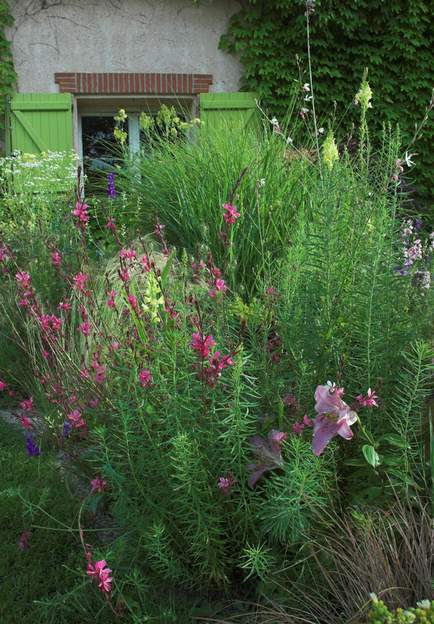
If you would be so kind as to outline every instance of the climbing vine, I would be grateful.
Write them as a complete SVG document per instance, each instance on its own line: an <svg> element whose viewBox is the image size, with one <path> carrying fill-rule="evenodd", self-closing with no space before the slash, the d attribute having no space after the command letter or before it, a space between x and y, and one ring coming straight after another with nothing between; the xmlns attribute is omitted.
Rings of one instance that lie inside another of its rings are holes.
<svg viewBox="0 0 434 624"><path fill-rule="evenodd" d="M428 111L428 118L417 141L410 149L417 154L413 183L426 202L433 202L432 172L434 165L434 125L432 121L432 89L434 85L434 21L431 3L427 0L397 0L393 2L373 0L310 0L310 36L317 111L323 126L336 101L336 120L342 132L348 131L357 111L352 102L364 68L369 67L369 81L374 93L373 107L370 121L379 135L383 121L398 123L401 129L404 149L411 141L415 133L415 123L419 123ZM300 0L245 0L240 11L231 18L227 33L221 38L220 47L238 55L244 67L243 88L257 92L273 115L283 115L288 102L288 95L295 79L308 83L307 66L306 23L306 4Z"/></svg>
<svg viewBox="0 0 434 624"><path fill-rule="evenodd" d="M16 78L11 47L10 43L6 37L5 29L13 24L13 20L8 3L4 0L0 0L0 138L4 131L4 118L6 97L12 93L15 85Z"/></svg>

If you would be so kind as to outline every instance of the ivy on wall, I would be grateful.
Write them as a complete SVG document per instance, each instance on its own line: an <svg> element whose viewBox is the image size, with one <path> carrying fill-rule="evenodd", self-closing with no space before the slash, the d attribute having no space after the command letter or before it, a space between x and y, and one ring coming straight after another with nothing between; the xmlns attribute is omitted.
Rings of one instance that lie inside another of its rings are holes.
<svg viewBox="0 0 434 624"><path fill-rule="evenodd" d="M365 67L369 67L369 81L374 93L373 110L370 117L376 132L380 133L382 121L400 124L404 147L415 133L415 124L421 121L430 102L434 85L434 16L431 0L316 0L315 9L310 18L310 36L317 111L322 123L334 100L337 104L337 117L346 111L343 127L348 128L356 113L355 107L350 107ZM241 10L231 18L228 31L221 39L220 48L238 54L244 67L243 88L257 92L274 115L283 115L291 86L299 77L299 66L307 68L307 59L305 3L299 0L244 0ZM431 111L420 138L413 150L418 153L413 181L425 202L433 202L434 192L432 177L434 168L434 125ZM308 82L306 75L301 78Z"/></svg>
<svg viewBox="0 0 434 624"><path fill-rule="evenodd" d="M5 29L13 24L13 20L8 3L4 0L0 0L0 139L4 131L4 118L6 97L12 93L14 89L16 78L10 42L6 39Z"/></svg>

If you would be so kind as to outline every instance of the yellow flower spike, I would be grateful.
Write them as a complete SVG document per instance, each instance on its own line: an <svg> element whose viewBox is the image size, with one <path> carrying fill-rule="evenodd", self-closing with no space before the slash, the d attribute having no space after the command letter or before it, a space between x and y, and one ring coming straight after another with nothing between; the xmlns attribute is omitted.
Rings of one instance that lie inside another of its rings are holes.
<svg viewBox="0 0 434 624"><path fill-rule="evenodd" d="M339 160L339 154L337 146L334 137L333 132L329 131L323 144L322 149L322 158L324 163L330 171L333 167L334 163Z"/></svg>

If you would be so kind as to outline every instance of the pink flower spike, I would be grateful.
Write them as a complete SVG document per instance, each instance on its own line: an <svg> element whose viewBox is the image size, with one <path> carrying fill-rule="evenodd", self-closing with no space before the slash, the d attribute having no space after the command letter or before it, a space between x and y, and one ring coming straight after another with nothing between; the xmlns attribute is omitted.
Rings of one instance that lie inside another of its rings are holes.
<svg viewBox="0 0 434 624"><path fill-rule="evenodd" d="M130 294L127 298L128 302L132 308L132 309L136 311L138 310L138 306L137 299L135 296Z"/></svg>
<svg viewBox="0 0 434 624"><path fill-rule="evenodd" d="M28 398L30 399L23 400L20 404L21 409L28 412L32 410L33 408L33 397Z"/></svg>
<svg viewBox="0 0 434 624"><path fill-rule="evenodd" d="M30 275L26 272L17 272L15 276L17 283L22 289L26 290L30 288L31 279Z"/></svg>
<svg viewBox="0 0 434 624"><path fill-rule="evenodd" d="M86 424L79 409L75 409L77 410L73 410L70 414L68 414L67 418L71 424L74 429L81 429L86 428Z"/></svg>
<svg viewBox="0 0 434 624"><path fill-rule="evenodd" d="M4 381L0 379L0 392L5 391L7 387L7 383Z"/></svg>
<svg viewBox="0 0 434 624"><path fill-rule="evenodd" d="M121 249L119 253L119 257L122 259L133 260L136 258L136 253L134 250L130 249Z"/></svg>
<svg viewBox="0 0 434 624"><path fill-rule="evenodd" d="M150 272L152 267L151 262L148 256L146 254L141 257L140 262L145 272Z"/></svg>
<svg viewBox="0 0 434 624"><path fill-rule="evenodd" d="M149 369L144 369L139 372L138 378L139 376L139 381L142 386L142 387L146 387L150 385L152 382L152 375Z"/></svg>
<svg viewBox="0 0 434 624"><path fill-rule="evenodd" d="M208 357L211 348L216 345L216 343L211 335L204 336L196 332L192 334L192 339L190 345L192 349L199 353L202 358Z"/></svg>
<svg viewBox="0 0 434 624"><path fill-rule="evenodd" d="M238 218L240 217L240 213L238 212L237 211L236 207L229 203L225 203L223 206L225 213L223 217L226 223L230 225L235 223Z"/></svg>
<svg viewBox="0 0 434 624"><path fill-rule="evenodd" d="M315 392L315 409L317 413L314 423L312 445L312 449L315 455L320 456L328 444L334 437L338 435L348 440L352 439L353 433L350 427L357 421L358 417L356 413L341 399L343 392L343 388L336 388L335 384L328 383L327 385L318 386Z"/></svg>
<svg viewBox="0 0 434 624"><path fill-rule="evenodd" d="M94 492L100 493L104 492L107 488L107 483L99 474L97 477L92 480L91 481L91 493L96 493Z"/></svg>
<svg viewBox="0 0 434 624"><path fill-rule="evenodd" d="M60 311L69 311L71 308L71 304L67 301L63 301L58 304L57 309Z"/></svg>
<svg viewBox="0 0 434 624"><path fill-rule="evenodd" d="M85 336L87 337L89 336L91 332L91 328L89 323L88 322L84 322L80 324L78 328L81 333Z"/></svg>
<svg viewBox="0 0 434 624"><path fill-rule="evenodd" d="M84 292L85 287L88 280L88 275L85 274L81 272L74 276L73 281L73 287L77 290L81 292Z"/></svg>
<svg viewBox="0 0 434 624"><path fill-rule="evenodd" d="M366 395L359 394L356 398L356 399L359 403L361 406L370 408L373 407L378 407L378 403L375 401L379 398L378 397L375 393L376 392L370 389L369 387Z"/></svg>
<svg viewBox="0 0 434 624"><path fill-rule="evenodd" d="M121 280L125 283L126 283L129 281L130 277L129 273L127 269L120 269L119 272L119 276Z"/></svg>
<svg viewBox="0 0 434 624"><path fill-rule="evenodd" d="M54 267L59 268L61 265L62 259L62 255L59 251L55 251L51 253L51 260Z"/></svg>

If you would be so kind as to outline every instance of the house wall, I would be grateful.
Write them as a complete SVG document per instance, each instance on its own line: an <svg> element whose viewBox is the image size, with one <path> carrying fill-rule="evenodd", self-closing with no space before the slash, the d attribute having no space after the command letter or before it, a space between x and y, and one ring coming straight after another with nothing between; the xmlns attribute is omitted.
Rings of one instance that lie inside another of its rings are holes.
<svg viewBox="0 0 434 624"><path fill-rule="evenodd" d="M209 91L238 91L241 68L236 58L217 49L218 43L231 15L238 10L239 4L234 0L202 0L196 7L192 0L8 0L16 24L7 32L12 43L19 92L57 92L59 88L54 79L54 74L60 72L144 72L211 74L214 81Z"/></svg>

